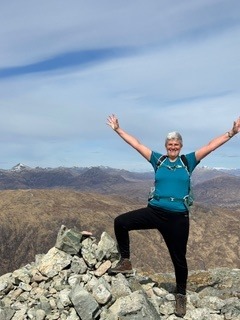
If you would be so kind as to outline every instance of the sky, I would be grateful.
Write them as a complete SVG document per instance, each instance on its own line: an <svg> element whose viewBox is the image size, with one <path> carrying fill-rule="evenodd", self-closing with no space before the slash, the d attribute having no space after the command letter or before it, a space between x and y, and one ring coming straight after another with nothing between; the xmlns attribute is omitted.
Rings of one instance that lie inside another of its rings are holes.
<svg viewBox="0 0 240 320"><path fill-rule="evenodd" d="M31 167L79 167L106 166L133 171L151 171L151 165L117 135L106 123L107 116L115 113L122 128L153 150L165 153L164 141L168 132L179 131L183 137L183 153L193 152L207 143L212 139L230 130L233 123L240 115L240 0L187 0L175 1L151 0L119 1L45 0L39 1L25 0L0 2L0 146L1 152L0 169L10 169L19 162ZM232 168L240 168L240 133L200 162L200 166Z"/></svg>

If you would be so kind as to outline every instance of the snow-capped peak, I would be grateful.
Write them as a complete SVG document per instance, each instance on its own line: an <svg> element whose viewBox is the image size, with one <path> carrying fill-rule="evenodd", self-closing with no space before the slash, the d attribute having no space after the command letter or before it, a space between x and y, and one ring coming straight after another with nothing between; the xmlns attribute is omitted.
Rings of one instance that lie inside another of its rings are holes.
<svg viewBox="0 0 240 320"><path fill-rule="evenodd" d="M12 168L11 170L14 171L20 171L25 169L29 169L31 168L21 163L19 163L13 167Z"/></svg>

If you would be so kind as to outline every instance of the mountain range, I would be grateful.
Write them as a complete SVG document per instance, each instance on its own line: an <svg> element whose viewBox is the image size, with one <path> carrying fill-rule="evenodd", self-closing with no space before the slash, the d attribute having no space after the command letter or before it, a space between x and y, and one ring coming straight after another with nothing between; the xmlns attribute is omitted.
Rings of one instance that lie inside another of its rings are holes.
<svg viewBox="0 0 240 320"><path fill-rule="evenodd" d="M114 217L121 213L145 206L148 192L153 183L153 172L133 172L105 167L77 168L30 168L20 164L9 170L0 170L0 257L0 274L9 272L31 261L37 253L45 253L47 249L53 247L56 234L62 224L68 227L76 227L80 230L90 230L97 237L105 230L114 237L113 228ZM188 257L190 269L194 270L221 267L228 267L232 268L240 266L239 255L239 241L240 181L239 170L219 170L207 168L200 168L195 170L192 177L193 191L195 195L195 202L191 210L191 229L188 250ZM167 272L173 268L164 242L156 230L146 230L131 232L132 246L132 259L136 268L150 272Z"/></svg>
<svg viewBox="0 0 240 320"><path fill-rule="evenodd" d="M0 170L0 190L33 189L47 189L64 188L82 191L95 192L103 194L122 195L138 200L146 201L150 189L153 185L153 180L154 176L152 171L146 172L132 172L124 170L101 166L95 167L75 167L67 168L63 167L53 168L31 168L22 164L18 164L9 170ZM195 201L209 205L214 205L226 207L237 208L240 204L240 169L233 169L229 170L202 167L196 168L192 176L192 185Z"/></svg>

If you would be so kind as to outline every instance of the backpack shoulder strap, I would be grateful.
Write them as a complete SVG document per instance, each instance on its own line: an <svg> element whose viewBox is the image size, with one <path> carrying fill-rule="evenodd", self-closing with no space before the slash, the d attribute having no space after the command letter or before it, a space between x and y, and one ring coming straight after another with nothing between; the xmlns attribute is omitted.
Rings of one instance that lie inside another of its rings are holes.
<svg viewBox="0 0 240 320"><path fill-rule="evenodd" d="M167 157L167 155L163 155L158 159L157 164L156 166L157 168L158 169L166 159Z"/></svg>
<svg viewBox="0 0 240 320"><path fill-rule="evenodd" d="M186 168L189 174L190 174L189 166L188 161L185 155L181 155L180 158L182 162Z"/></svg>

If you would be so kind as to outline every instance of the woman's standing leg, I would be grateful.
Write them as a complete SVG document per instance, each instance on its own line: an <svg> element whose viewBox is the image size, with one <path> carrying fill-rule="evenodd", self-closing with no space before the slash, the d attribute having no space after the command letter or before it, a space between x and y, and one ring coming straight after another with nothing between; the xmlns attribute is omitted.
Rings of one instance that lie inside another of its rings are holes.
<svg viewBox="0 0 240 320"><path fill-rule="evenodd" d="M168 223L164 227L162 230L159 230L162 234L167 246L174 266L176 278L177 289L177 293L186 294L186 290L188 273L188 269L186 257L188 237L189 235L189 217L187 213L179 214L173 214L169 215Z"/></svg>
<svg viewBox="0 0 240 320"><path fill-rule="evenodd" d="M186 304L187 300L186 295L187 280L188 274L188 269L186 257L188 236L189 236L189 219L188 212L184 214L175 214L170 216L168 222L167 227L165 226L161 232L164 238L166 243L174 266L176 279L176 300L175 315L182 317L186 314Z"/></svg>

